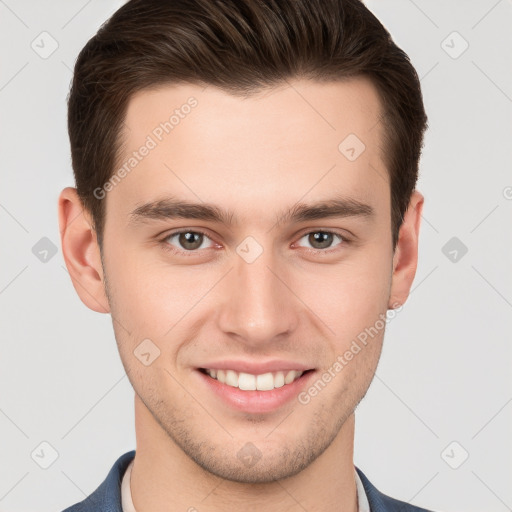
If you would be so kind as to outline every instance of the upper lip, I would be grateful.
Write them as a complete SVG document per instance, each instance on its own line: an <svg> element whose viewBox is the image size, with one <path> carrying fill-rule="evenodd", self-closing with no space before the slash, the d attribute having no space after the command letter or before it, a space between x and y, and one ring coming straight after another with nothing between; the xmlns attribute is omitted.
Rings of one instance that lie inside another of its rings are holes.
<svg viewBox="0 0 512 512"><path fill-rule="evenodd" d="M218 361L212 361L200 366L199 368L208 369L212 369L233 370L239 373L242 372L257 375L271 372L297 370L298 371L304 371L314 369L310 366L302 363L284 360L278 360L262 361L258 362L254 361L232 360L223 359Z"/></svg>

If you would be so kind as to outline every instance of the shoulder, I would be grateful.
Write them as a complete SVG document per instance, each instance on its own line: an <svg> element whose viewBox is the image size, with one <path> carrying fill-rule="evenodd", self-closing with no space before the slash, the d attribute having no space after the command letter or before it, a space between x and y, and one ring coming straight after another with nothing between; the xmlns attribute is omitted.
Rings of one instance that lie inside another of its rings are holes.
<svg viewBox="0 0 512 512"><path fill-rule="evenodd" d="M94 492L89 495L86 499L71 506L61 512L122 512L121 501L121 483L122 477L126 469L135 456L135 449L124 454L116 460L105 479Z"/></svg>
<svg viewBox="0 0 512 512"><path fill-rule="evenodd" d="M430 510L415 506L388 496L381 492L374 486L360 469L356 467L356 470L363 484L368 500L370 506L371 512L436 512Z"/></svg>

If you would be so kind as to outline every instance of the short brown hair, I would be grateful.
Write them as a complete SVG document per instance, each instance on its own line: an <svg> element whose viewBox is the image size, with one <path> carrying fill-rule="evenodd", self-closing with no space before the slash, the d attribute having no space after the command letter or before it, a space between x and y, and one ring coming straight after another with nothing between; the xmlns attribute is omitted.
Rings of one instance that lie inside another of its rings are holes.
<svg viewBox="0 0 512 512"><path fill-rule="evenodd" d="M390 180L392 241L395 249L400 226L418 177L418 166L427 120L418 76L408 57L393 41L389 33L360 0L130 0L106 21L80 52L76 62L68 102L68 127L77 192L84 206L90 212L101 249L105 220L105 201L96 197L94 191L105 184L114 174L122 142L122 128L129 100L135 92L168 83L213 84L232 94L248 95L295 78L306 78L318 81L341 80L357 76L367 76L377 88L383 109L381 118L384 147L383 156Z"/></svg>

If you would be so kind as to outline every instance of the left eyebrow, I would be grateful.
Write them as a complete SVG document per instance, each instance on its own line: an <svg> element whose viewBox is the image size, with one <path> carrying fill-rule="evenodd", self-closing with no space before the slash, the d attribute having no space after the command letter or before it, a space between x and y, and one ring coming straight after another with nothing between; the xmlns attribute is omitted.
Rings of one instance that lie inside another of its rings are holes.
<svg viewBox="0 0 512 512"><path fill-rule="evenodd" d="M373 207L358 200L351 198L335 198L328 200L322 201L312 204L298 203L277 218L276 223L277 226L287 223L300 222L330 218L360 217L371 221L375 216L375 211Z"/></svg>
<svg viewBox="0 0 512 512"><path fill-rule="evenodd" d="M220 206L204 203L194 203L172 197L144 203L133 210L129 215L131 224L156 220L192 219L215 222L231 226L238 223L233 211L218 207ZM302 222L327 218L335 218L356 217L365 218L369 220L375 217L375 211L372 206L352 198L333 198L311 204L298 203L276 217L276 227L286 223Z"/></svg>

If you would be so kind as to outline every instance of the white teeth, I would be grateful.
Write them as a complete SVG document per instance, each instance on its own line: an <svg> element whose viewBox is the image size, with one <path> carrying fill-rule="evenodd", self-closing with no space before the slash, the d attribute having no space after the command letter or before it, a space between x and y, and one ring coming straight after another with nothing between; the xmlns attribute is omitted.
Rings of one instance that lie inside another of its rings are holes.
<svg viewBox="0 0 512 512"><path fill-rule="evenodd" d="M274 387L277 388L282 387L285 383L284 377L284 373L282 372L277 372L274 377Z"/></svg>
<svg viewBox="0 0 512 512"><path fill-rule="evenodd" d="M238 377L238 385L239 389L244 390L256 390L256 376L249 374L241 372Z"/></svg>
<svg viewBox="0 0 512 512"><path fill-rule="evenodd" d="M237 373L232 370L227 370L226 373L226 377L225 382L226 384L234 387L238 387L239 383L239 379Z"/></svg>
<svg viewBox="0 0 512 512"><path fill-rule="evenodd" d="M272 390L274 387L274 378L272 374L273 373L265 373L267 374L258 375L256 378L256 388L259 390Z"/></svg>
<svg viewBox="0 0 512 512"><path fill-rule="evenodd" d="M211 377L226 385L233 387L237 387L242 390L257 390L266 391L281 387L292 382L300 377L304 372L292 370L286 372L280 371L272 373L270 372L264 374L256 375L241 372L239 373L233 370L224 370L206 369L206 373Z"/></svg>
<svg viewBox="0 0 512 512"><path fill-rule="evenodd" d="M286 384L290 384L295 378L296 371L289 371L286 375L284 379L284 383Z"/></svg>

